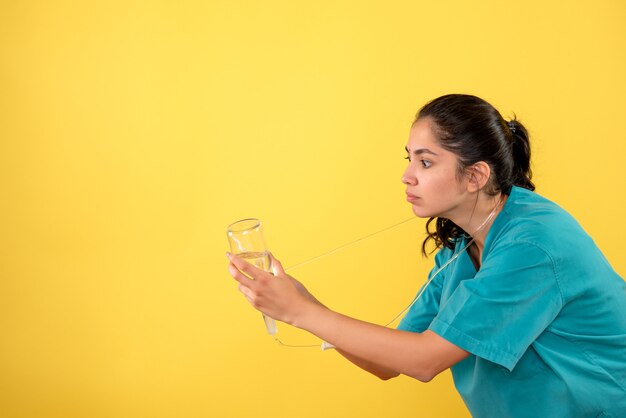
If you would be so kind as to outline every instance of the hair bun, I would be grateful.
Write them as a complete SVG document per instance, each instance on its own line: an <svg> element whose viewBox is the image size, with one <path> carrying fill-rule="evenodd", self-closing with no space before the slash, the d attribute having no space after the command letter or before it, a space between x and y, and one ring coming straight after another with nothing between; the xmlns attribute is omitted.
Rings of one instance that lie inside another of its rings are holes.
<svg viewBox="0 0 626 418"><path fill-rule="evenodd" d="M507 122L507 124L509 127L512 133L515 134L516 130L516 125L514 120L510 120L512 121Z"/></svg>

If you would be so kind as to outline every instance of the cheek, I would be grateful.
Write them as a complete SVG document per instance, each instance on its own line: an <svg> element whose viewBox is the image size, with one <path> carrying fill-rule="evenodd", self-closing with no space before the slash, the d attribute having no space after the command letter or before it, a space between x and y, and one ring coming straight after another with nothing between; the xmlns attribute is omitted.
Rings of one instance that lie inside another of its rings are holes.
<svg viewBox="0 0 626 418"><path fill-rule="evenodd" d="M454 173L448 171L438 170L430 170L424 172L418 179L420 180L422 187L445 193L452 190L456 190L458 186L458 182Z"/></svg>
<svg viewBox="0 0 626 418"><path fill-rule="evenodd" d="M423 175L420 184L421 193L424 198L423 204L434 210L442 210L457 200L462 188L456 177L456 173L428 173L427 175Z"/></svg>

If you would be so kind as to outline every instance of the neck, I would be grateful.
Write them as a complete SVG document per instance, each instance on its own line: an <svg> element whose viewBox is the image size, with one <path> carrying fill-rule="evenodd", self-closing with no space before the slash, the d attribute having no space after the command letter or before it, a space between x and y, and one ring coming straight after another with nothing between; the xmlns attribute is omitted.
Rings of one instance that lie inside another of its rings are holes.
<svg viewBox="0 0 626 418"><path fill-rule="evenodd" d="M448 218L470 235L479 252L482 252L487 234L495 219L500 212L506 200L507 196L501 193L494 196L490 196L483 193L479 193L478 197L470 198L454 217Z"/></svg>

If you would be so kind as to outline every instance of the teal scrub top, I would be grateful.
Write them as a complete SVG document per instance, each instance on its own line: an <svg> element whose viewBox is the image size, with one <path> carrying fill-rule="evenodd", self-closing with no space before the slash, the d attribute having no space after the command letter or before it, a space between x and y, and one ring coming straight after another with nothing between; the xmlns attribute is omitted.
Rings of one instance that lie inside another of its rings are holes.
<svg viewBox="0 0 626 418"><path fill-rule="evenodd" d="M473 417L626 417L626 283L613 269L593 241L570 215L554 203L529 190L513 187L501 213L497 216L487 235L480 270L476 270L467 252L458 257L435 278L399 324L398 329L415 332L431 331L471 354L451 368L456 387ZM453 250L443 248L437 254L431 275L467 243L467 238L461 238Z"/></svg>

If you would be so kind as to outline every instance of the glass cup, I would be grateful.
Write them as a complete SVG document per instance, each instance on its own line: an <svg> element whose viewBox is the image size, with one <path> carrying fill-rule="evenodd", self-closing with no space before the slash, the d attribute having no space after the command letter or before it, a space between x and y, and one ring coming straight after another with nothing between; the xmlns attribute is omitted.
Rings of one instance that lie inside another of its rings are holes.
<svg viewBox="0 0 626 418"><path fill-rule="evenodd" d="M227 235L231 252L250 263L263 270L272 273L271 259L263 236L261 220L253 218L236 221L227 227ZM263 317L268 334L274 336L277 332L275 320L263 314Z"/></svg>

